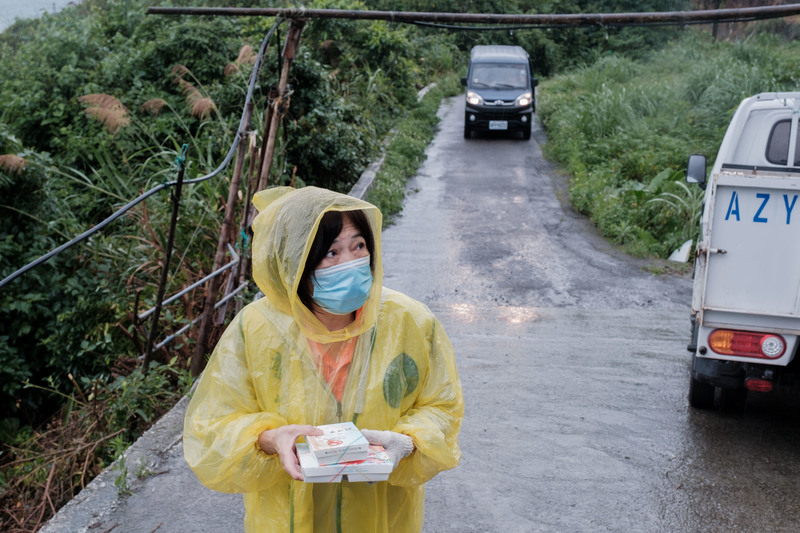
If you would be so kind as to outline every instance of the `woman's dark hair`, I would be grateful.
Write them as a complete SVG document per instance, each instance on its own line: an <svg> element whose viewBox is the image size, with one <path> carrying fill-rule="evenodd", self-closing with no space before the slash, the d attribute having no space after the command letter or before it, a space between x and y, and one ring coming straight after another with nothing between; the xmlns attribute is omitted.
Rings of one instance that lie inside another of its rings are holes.
<svg viewBox="0 0 800 533"><path fill-rule="evenodd" d="M313 311L316 305L313 300L313 290L312 277L316 268L325 257L333 242L339 234L344 224L344 216L348 217L364 238L367 249L370 254L370 267L374 272L374 237L366 214L362 210L344 212L336 211L327 211L322 218L307 258L297 291L298 296L303 304L309 309Z"/></svg>

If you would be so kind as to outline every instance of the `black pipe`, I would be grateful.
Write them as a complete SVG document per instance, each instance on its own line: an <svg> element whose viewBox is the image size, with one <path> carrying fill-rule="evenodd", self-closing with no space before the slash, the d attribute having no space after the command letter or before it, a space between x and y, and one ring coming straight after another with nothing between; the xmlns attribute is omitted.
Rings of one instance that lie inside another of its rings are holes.
<svg viewBox="0 0 800 533"><path fill-rule="evenodd" d="M164 262L156 300L155 310L153 314L152 325L148 337L143 363L143 372L147 373L152 354L152 350L155 338L158 332L158 323L159 319L168 276L169 266L173 247L175 231L179 214L180 201L185 170L185 159L188 145L184 143L181 153L176 160L178 164L178 174L175 188L172 192L172 210L170 226L166 245Z"/></svg>

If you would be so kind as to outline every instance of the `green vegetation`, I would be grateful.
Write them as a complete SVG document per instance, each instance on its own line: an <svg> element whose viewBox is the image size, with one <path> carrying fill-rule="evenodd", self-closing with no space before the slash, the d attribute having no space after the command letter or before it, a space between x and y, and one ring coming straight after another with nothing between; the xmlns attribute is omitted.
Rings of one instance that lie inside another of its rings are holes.
<svg viewBox="0 0 800 533"><path fill-rule="evenodd" d="M3 277L100 221L140 193L176 176L174 161L182 144L188 144L186 179L196 178L215 170L232 144L257 46L275 20L144 16L144 9L153 2L87 0L57 15L16 24L0 38L0 63L7 74L0 85L0 148L4 156L0 163L0 271ZM170 200L167 192L155 195L89 241L68 250L6 286L0 294L0 321L3 325L0 357L8 370L0 378L0 406L16 419L37 423L61 404L59 394L69 394L73 385L63 376L94 376L106 373L118 358L141 353L145 327L132 319L136 300L141 312L153 303L169 222ZM393 126L417 106L416 91L442 72L453 70L454 48L422 35L411 40L413 28L349 21L309 22L291 73L292 94L269 184L311 184L347 191L380 148L380 141ZM176 244L177 258L170 271L168 294L197 280L210 266L232 167L219 178L184 187ZM284 43L275 38L261 73L252 128L262 132L267 89L278 81L277 56ZM168 310L162 328L172 331L198 313L199 300L192 295ZM48 384L49 396L40 388L23 388L24 383ZM175 346L181 363L187 347ZM365 9L360 2L349 2L346 8ZM331 7L329 1L312 7Z"/></svg>
<svg viewBox="0 0 800 533"><path fill-rule="evenodd" d="M685 184L685 167L690 153L704 153L712 164L731 115L743 98L760 92L797 90L800 86L800 44L768 34L754 35L739 42L715 42L706 34L692 32L641 62L616 55L606 56L593 64L547 80L540 85L539 116L546 128L548 136L545 155L563 164L571 176L569 190L571 203L579 211L589 215L604 235L634 255L665 257L687 240L697 237L702 209L702 189Z"/></svg>
<svg viewBox="0 0 800 533"><path fill-rule="evenodd" d="M128 445L189 391L191 380L189 373L176 367L174 360L168 364L154 363L146 375L139 368L129 369L109 381L100 377L75 379L71 374L67 376L74 387L59 415L40 428L4 426L0 437L3 441L3 467L0 471L2 494L4 531L35 531L44 518L52 515L52 505L59 506L69 500L75 492L88 484L109 462L123 453ZM119 484L124 483L127 472L121 458ZM114 372L125 370L120 362ZM136 361L129 361L128 366L136 366Z"/></svg>

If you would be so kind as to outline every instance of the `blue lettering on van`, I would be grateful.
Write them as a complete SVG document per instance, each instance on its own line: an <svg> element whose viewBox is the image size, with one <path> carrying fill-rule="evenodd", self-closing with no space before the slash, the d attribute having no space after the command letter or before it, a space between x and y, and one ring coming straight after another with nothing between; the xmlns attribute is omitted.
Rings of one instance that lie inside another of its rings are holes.
<svg viewBox="0 0 800 533"><path fill-rule="evenodd" d="M753 219L753 222L764 223L768 222L768 218L760 216L770 197L770 194L764 193L757 193L756 197L763 200Z"/></svg>
<svg viewBox="0 0 800 533"><path fill-rule="evenodd" d="M731 215L735 216L737 221L740 221L739 210L738 195L735 189L732 193L731 199L725 219L727 221Z"/></svg>
<svg viewBox="0 0 800 533"><path fill-rule="evenodd" d="M753 217L753 222L758 223L768 223L768 218L765 214L765 209L771 197L771 193L755 193L756 198L761 200L760 204ZM726 221L734 217L736 221L741 221L741 216L739 202L739 194L733 189L725 218ZM783 200L786 212L786 224L791 225L791 217L798 200L798 194L793 195L783 194Z"/></svg>
<svg viewBox="0 0 800 533"><path fill-rule="evenodd" d="M794 207L798 197L798 195L794 195L792 199L791 204L789 202L788 195L784 194L783 196L786 209L786 224L789 225L792 211Z"/></svg>

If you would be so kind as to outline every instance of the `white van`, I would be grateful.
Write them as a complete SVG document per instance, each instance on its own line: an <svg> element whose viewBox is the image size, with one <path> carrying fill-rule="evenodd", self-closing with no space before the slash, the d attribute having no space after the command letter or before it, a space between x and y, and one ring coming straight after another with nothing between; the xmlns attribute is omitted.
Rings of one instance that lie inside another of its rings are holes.
<svg viewBox="0 0 800 533"><path fill-rule="evenodd" d="M749 391L768 392L778 385L792 381L800 369L796 356L800 330L800 168L800 93L762 93L743 100L732 118L707 182L705 156L691 155L686 180L706 188L700 241L697 248L692 306L692 339L688 348L692 355L689 404L697 408L711 408L718 399L724 406L741 407Z"/></svg>

